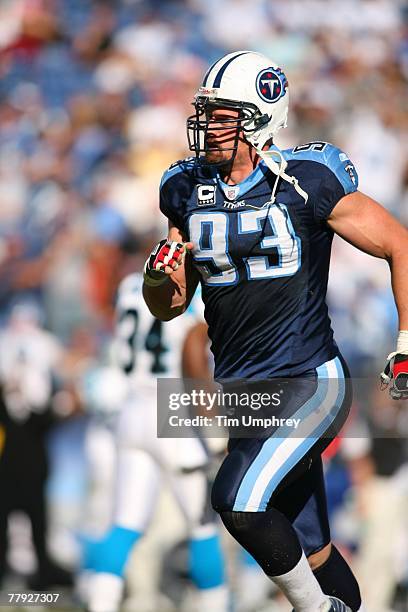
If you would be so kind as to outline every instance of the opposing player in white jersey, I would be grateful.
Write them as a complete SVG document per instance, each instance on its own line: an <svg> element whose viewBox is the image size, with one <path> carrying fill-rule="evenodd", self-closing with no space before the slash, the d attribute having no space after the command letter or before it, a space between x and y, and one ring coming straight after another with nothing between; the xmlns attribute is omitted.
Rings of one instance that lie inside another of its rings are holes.
<svg viewBox="0 0 408 612"><path fill-rule="evenodd" d="M202 443L197 437L183 438L157 438L156 377L181 377L183 342L188 331L203 323L201 313L196 308L197 303L202 311L201 299L194 303L181 321L162 323L149 313L142 296L142 275L132 274L124 279L119 288L117 308L117 331L116 348L119 365L129 376L129 397L120 413L117 434L117 476L112 527L95 549L91 568L96 572L90 580L88 608L92 612L113 612L119 608L123 592L125 567L131 551L147 529L160 493L163 479L167 479L186 522L189 540L189 573L197 588L197 597L200 612L224 612L228 606L228 595L224 580L223 562L214 514L209 510L207 478L204 469L208 462L208 455Z"/></svg>

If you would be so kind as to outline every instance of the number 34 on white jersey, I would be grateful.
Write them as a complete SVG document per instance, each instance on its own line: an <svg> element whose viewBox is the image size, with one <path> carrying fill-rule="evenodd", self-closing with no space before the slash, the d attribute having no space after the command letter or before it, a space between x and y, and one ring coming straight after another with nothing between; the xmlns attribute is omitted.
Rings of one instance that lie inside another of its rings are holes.
<svg viewBox="0 0 408 612"><path fill-rule="evenodd" d="M117 323L116 328L115 351L117 361L122 370L131 377L133 382L141 385L156 386L156 377L171 377L176 378L181 376L181 356L184 339L189 328L196 323L203 320L203 307L200 295L196 295L186 313L180 317L168 322L162 322L152 316L143 299L142 290L143 279L141 274L132 274L124 278L119 287L116 312Z"/></svg>

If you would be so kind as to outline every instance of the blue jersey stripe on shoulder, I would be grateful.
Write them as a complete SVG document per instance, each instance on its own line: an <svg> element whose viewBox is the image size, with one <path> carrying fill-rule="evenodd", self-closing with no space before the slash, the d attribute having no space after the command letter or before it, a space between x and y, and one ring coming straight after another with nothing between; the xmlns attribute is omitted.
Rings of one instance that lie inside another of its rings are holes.
<svg viewBox="0 0 408 612"><path fill-rule="evenodd" d="M350 160L347 154L329 143L319 142L312 142L310 143L282 151L282 153L286 161L299 160L313 161L324 165L331 170L343 187L345 195L356 191L358 187L358 175L353 164Z"/></svg>
<svg viewBox="0 0 408 612"><path fill-rule="evenodd" d="M192 159L187 158L187 159L177 162L172 166L165 171L162 177L160 184L160 190L167 181L167 180L181 172L185 171L187 167L192 167L195 163L195 158L190 158Z"/></svg>

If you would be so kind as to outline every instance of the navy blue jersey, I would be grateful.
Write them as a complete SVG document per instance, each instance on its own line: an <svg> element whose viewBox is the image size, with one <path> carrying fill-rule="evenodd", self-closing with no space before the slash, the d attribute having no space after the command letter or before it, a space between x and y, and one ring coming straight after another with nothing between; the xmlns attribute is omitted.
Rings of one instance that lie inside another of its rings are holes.
<svg viewBox="0 0 408 612"><path fill-rule="evenodd" d="M219 379L243 377L258 378L299 375L335 357L338 351L334 340L325 300L333 233L325 221L342 196L356 190L358 182L356 171L346 154L328 143L314 142L281 152L288 163L286 173L297 178L301 187L308 195L307 203L289 182L280 179L275 201L271 203L271 194L276 178L263 162L239 185L233 186L223 183L215 168L202 166L193 159L177 162L163 176L160 191L160 205L162 212L196 245L192 252L195 266L200 273L205 311L215 362L215 376Z"/></svg>

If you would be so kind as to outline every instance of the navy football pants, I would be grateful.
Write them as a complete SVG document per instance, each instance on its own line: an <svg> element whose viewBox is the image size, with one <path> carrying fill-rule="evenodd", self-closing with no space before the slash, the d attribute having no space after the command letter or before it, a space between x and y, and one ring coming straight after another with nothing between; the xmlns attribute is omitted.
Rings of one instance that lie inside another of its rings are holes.
<svg viewBox="0 0 408 612"><path fill-rule="evenodd" d="M351 402L351 387L347 367L341 358L337 357L322 365L304 377L295 378L288 381L282 404L276 412L280 417L300 419L297 429L290 425L278 426L257 437L230 438L227 456L221 466L214 483L212 494L213 508L219 512L227 511L246 512L263 512L273 506L289 519L296 531L305 554L309 555L323 548L330 541L330 537L321 454L338 432L347 417ZM270 380L271 393L276 389L276 381ZM248 436L253 434L248 427Z"/></svg>

